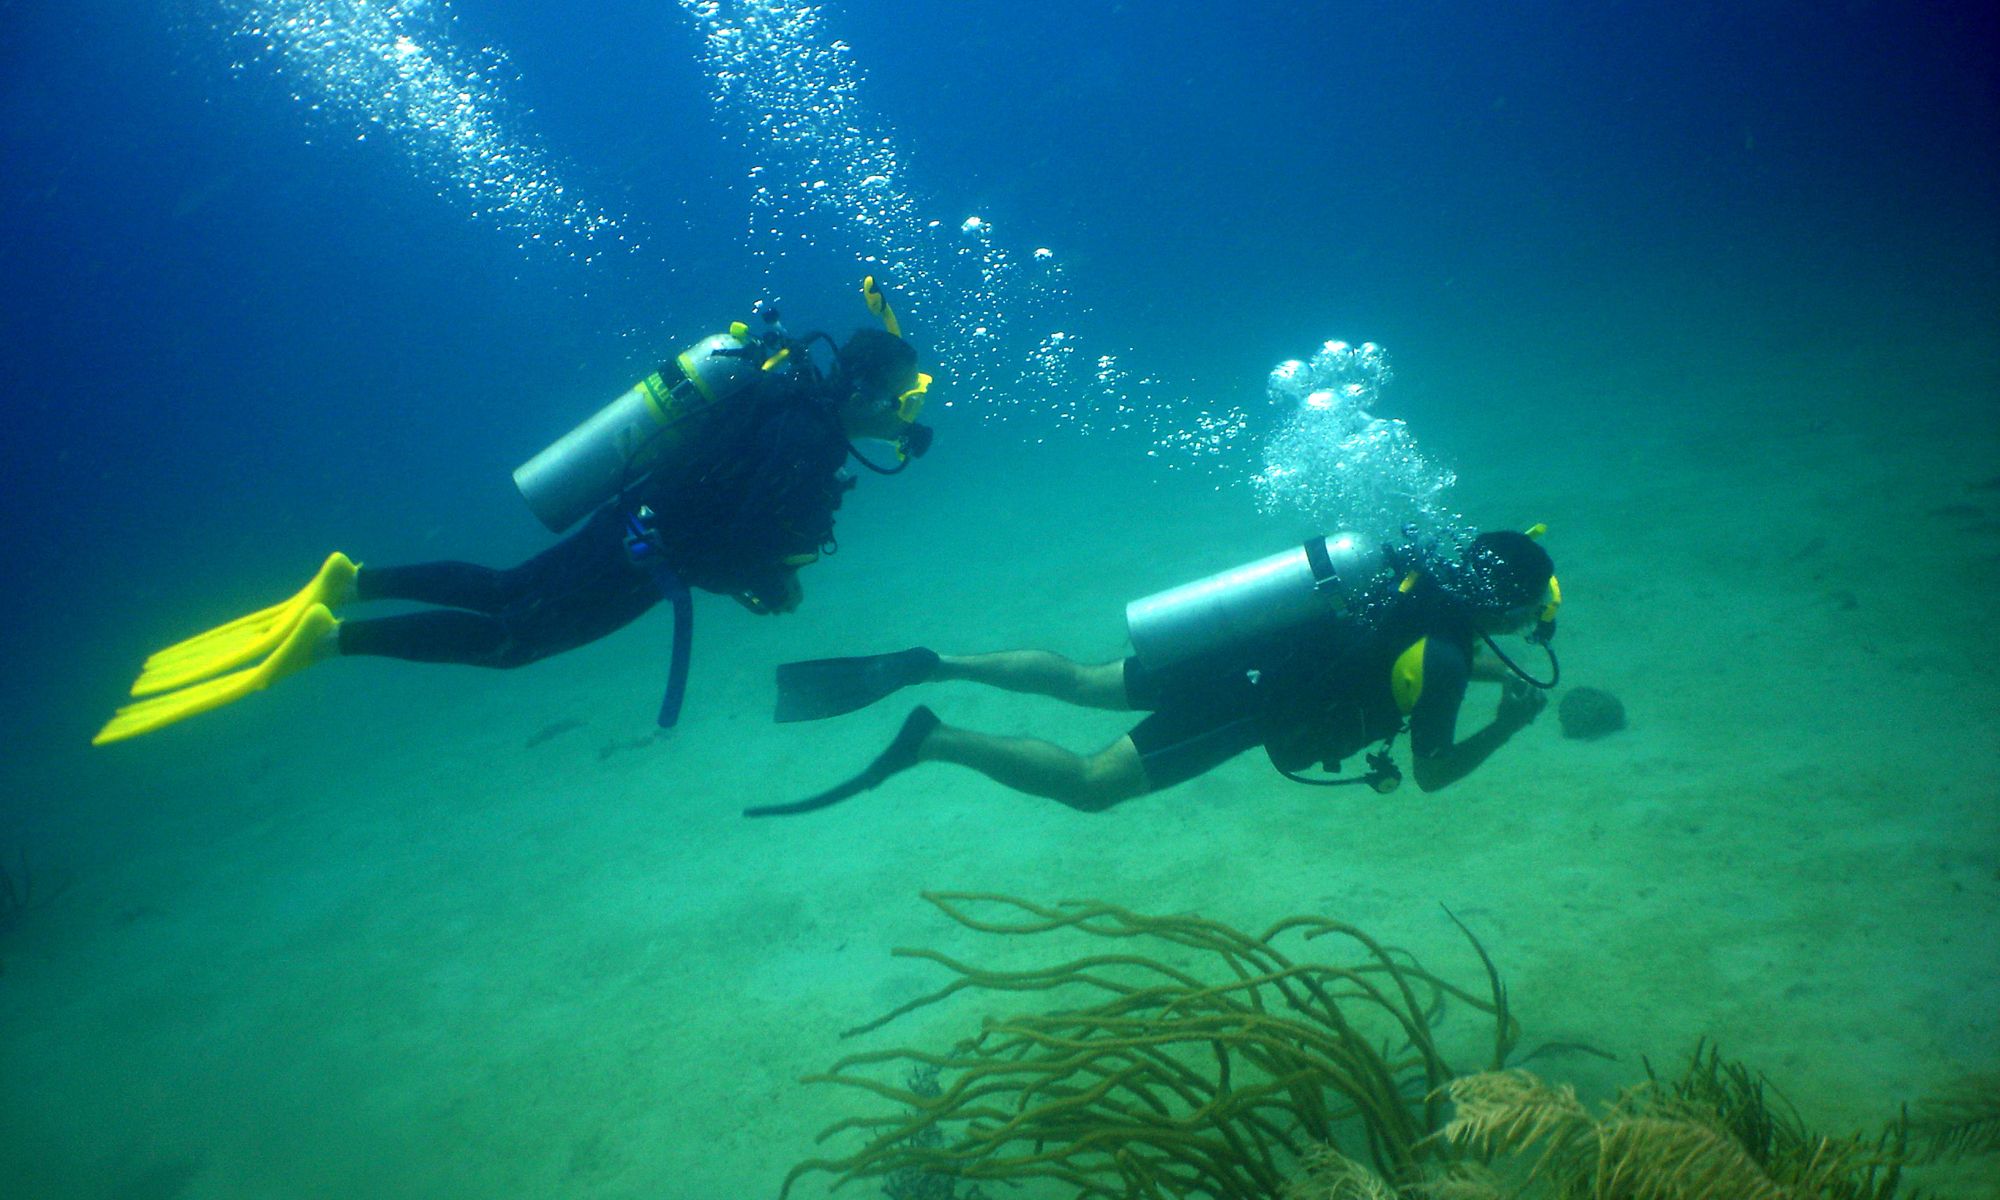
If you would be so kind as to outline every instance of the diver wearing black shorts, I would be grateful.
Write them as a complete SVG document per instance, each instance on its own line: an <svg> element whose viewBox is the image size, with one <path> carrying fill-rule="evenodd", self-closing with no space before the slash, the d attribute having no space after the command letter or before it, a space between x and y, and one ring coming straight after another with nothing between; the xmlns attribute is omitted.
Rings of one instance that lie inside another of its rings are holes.
<svg viewBox="0 0 2000 1200"><path fill-rule="evenodd" d="M1370 702L1358 705L1341 725L1315 718L1309 703L1292 702L1284 712L1261 672L1238 671L1204 679L1150 670L1136 657L1129 657L1122 668L1130 707L1150 714L1128 733L1152 792L1190 780L1253 748L1264 746L1276 765L1289 773L1321 761L1332 772L1346 758L1397 731L1403 715L1395 706L1387 670L1375 678L1382 686L1365 688ZM1419 648L1421 683L1407 717L1412 755L1430 758L1451 748L1459 708L1471 678L1471 647L1453 636L1427 637ZM1297 752L1303 742L1312 746L1303 758Z"/></svg>
<svg viewBox="0 0 2000 1200"><path fill-rule="evenodd" d="M1242 670L1207 679L1151 671L1135 656L1124 659L1122 673L1127 702L1133 710L1150 713L1127 733L1152 791L1165 789L1200 775L1263 742L1260 700L1254 680Z"/></svg>
<svg viewBox="0 0 2000 1200"><path fill-rule="evenodd" d="M959 679L1105 709L1150 713L1119 740L1093 755L1080 755L1035 739L999 737L944 725L928 707L915 708L886 752L855 778L807 800L746 810L749 815L782 815L815 810L865 791L919 762L942 761L970 767L1009 787L1090 812L1185 782L1260 744L1276 768L1294 780L1315 763L1334 773L1345 759L1379 742L1366 782L1388 791L1401 777L1387 758L1389 741L1408 728L1415 779L1426 792L1446 786L1473 770L1544 707L1543 684L1484 658L1478 644L1500 633L1552 630L1556 589L1550 557L1526 534L1490 533L1475 539L1461 562L1431 574L1387 575L1385 593L1370 603L1367 616L1316 619L1155 667L1142 654L1093 667L1039 650L947 658L921 648L888 655L787 664L779 668L779 721L814 719L854 710L911 683ZM1474 679L1508 683L1494 721L1467 739L1457 739L1457 714Z"/></svg>

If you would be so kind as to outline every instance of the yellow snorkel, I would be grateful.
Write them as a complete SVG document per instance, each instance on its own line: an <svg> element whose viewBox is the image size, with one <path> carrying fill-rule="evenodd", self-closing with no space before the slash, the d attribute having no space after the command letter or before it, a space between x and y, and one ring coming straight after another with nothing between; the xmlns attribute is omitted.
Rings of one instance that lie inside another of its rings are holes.
<svg viewBox="0 0 2000 1200"><path fill-rule="evenodd" d="M1562 594L1558 578L1551 573L1547 585L1549 599L1539 615L1536 626L1528 638L1532 642L1546 646L1555 633L1557 615L1562 603ZM1547 531L1546 523L1537 523L1523 532L1529 537L1539 541Z"/></svg>
<svg viewBox="0 0 2000 1200"><path fill-rule="evenodd" d="M903 337L900 323L885 295L881 290L874 276L864 276L861 286L864 301L872 315L878 318L887 332L894 336Z"/></svg>

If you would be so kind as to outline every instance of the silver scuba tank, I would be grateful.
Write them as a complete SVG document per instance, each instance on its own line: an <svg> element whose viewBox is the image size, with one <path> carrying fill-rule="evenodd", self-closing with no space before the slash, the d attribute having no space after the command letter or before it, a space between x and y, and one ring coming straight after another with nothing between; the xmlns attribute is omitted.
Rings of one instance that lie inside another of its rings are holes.
<svg viewBox="0 0 2000 1200"><path fill-rule="evenodd" d="M532 511L550 530L559 533L656 468L686 437L696 417L743 388L768 365L749 339L747 326L737 322L729 332L707 336L677 357L678 371L651 374L516 469L512 478Z"/></svg>
<svg viewBox="0 0 2000 1200"><path fill-rule="evenodd" d="M1243 645L1305 623L1350 612L1356 598L1391 567L1384 546L1351 531L1310 539L1304 545L1136 600L1127 605L1128 631L1137 657L1149 667L1164 667Z"/></svg>

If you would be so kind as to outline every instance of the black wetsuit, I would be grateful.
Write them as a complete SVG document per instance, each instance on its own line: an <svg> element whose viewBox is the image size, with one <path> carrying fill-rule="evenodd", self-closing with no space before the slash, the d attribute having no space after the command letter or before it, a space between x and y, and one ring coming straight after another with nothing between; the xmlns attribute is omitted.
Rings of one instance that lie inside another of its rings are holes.
<svg viewBox="0 0 2000 1200"><path fill-rule="evenodd" d="M1126 696L1133 707L1152 713L1130 732L1152 789L1159 790L1190 779L1260 744L1280 771L1300 772L1318 762L1331 772L1344 759L1397 732L1408 720L1412 753L1431 758L1453 747L1458 713L1470 679L1474 634L1469 625L1431 590L1389 599L1368 625L1340 620L1214 659L1155 670L1135 657L1125 663Z"/></svg>
<svg viewBox="0 0 2000 1200"><path fill-rule="evenodd" d="M629 517L642 505L652 510L662 560L686 587L773 600L783 595L795 564L831 548L834 514L849 482L842 469L849 445L831 405L802 377L773 374L717 408L674 456L675 460L592 514L582 526L528 561L504 571L455 561L362 569L356 578L356 599L394 599L443 606L443 610L345 622L339 627L340 653L507 668L524 665L596 640L634 621L666 596L655 573L634 561L626 542Z"/></svg>

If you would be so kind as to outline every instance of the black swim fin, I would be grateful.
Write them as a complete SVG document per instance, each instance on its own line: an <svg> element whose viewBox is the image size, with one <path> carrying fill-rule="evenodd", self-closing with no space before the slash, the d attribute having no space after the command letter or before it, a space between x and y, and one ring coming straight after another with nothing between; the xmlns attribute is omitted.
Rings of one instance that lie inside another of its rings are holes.
<svg viewBox="0 0 2000 1200"><path fill-rule="evenodd" d="M774 720L781 723L821 719L859 710L906 686L930 679L938 666L939 656L931 650L919 647L894 653L871 656L813 660L780 664L776 670L778 695Z"/></svg>
<svg viewBox="0 0 2000 1200"><path fill-rule="evenodd" d="M926 737L942 723L932 710L921 705L913 709L889 747L862 772L835 787L805 799L789 803L748 807L742 811L745 817L797 815L823 809L875 788L894 775L917 764L919 748Z"/></svg>

